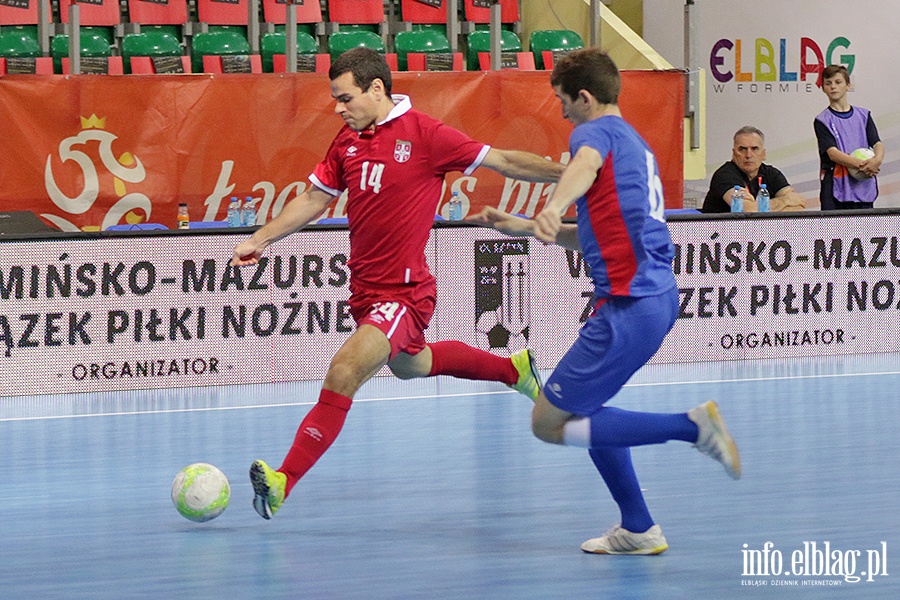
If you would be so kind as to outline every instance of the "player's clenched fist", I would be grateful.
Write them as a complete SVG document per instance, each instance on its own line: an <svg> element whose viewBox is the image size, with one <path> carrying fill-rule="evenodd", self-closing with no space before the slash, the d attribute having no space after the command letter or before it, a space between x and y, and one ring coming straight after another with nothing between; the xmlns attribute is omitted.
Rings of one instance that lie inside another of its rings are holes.
<svg viewBox="0 0 900 600"><path fill-rule="evenodd" d="M229 264L232 266L241 266L257 264L264 249L253 242L251 238L239 244L235 247L233 256Z"/></svg>
<svg viewBox="0 0 900 600"><path fill-rule="evenodd" d="M534 234L536 238L548 244L555 243L562 223L560 215L554 211L543 210L535 219Z"/></svg>

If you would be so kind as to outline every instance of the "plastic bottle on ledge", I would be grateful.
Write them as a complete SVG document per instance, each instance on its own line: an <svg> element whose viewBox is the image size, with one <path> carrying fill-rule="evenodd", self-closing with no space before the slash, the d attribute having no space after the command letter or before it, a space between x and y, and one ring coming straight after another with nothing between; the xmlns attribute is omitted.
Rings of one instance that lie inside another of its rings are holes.
<svg viewBox="0 0 900 600"><path fill-rule="evenodd" d="M247 196L245 200L241 213L241 224L245 227L252 227L257 225L257 213L255 207L255 200L251 197Z"/></svg>
<svg viewBox="0 0 900 600"><path fill-rule="evenodd" d="M462 220L462 202L459 196L459 192L454 191L451 196L448 212L449 220L454 221Z"/></svg>
<svg viewBox="0 0 900 600"><path fill-rule="evenodd" d="M241 211L240 202L237 197L232 197L227 213L227 222L229 227L241 227Z"/></svg>
<svg viewBox="0 0 900 600"><path fill-rule="evenodd" d="M761 184L756 200L758 205L758 212L770 212L770 197L768 189L766 184Z"/></svg>
<svg viewBox="0 0 900 600"><path fill-rule="evenodd" d="M178 207L177 220L177 229L189 229L189 222L188 205L185 203L180 203Z"/></svg>
<svg viewBox="0 0 900 600"><path fill-rule="evenodd" d="M743 198L742 194L741 187L736 185L732 191L731 202L731 212L743 212Z"/></svg>

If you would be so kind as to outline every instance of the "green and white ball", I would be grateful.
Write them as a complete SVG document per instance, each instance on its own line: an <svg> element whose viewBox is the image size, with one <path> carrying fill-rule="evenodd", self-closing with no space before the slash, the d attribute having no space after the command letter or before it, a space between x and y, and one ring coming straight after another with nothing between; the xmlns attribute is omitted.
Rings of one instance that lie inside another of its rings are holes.
<svg viewBox="0 0 900 600"><path fill-rule="evenodd" d="M213 465L206 463L194 463L181 470L175 477L172 487L172 500L177 510L183 517L196 522L204 522L215 518L221 514L228 505L230 497L230 484L222 471Z"/></svg>
<svg viewBox="0 0 900 600"><path fill-rule="evenodd" d="M860 160L869 160L875 156L874 150L870 148L858 148L851 153L851 156ZM848 169L849 174L855 179L860 180L869 178L872 176L850 166Z"/></svg>

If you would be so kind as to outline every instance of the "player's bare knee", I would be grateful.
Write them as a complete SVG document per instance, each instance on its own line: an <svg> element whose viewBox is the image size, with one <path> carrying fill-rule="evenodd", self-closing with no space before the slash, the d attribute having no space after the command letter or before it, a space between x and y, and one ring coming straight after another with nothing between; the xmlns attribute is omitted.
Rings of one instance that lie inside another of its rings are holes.
<svg viewBox="0 0 900 600"><path fill-rule="evenodd" d="M432 365L430 352L422 352L415 355L411 355L401 352L388 363L389 368L395 376L402 380L407 380L426 377L430 375Z"/></svg>
<svg viewBox="0 0 900 600"><path fill-rule="evenodd" d="M547 443L556 444L563 444L562 428L555 424L539 418L533 417L532 422L532 431L536 438Z"/></svg>
<svg viewBox="0 0 900 600"><path fill-rule="evenodd" d="M323 384L328 389L347 396L353 396L359 387L365 379L364 375L360 373L358 368L349 362L333 360L326 374Z"/></svg>
<svg viewBox="0 0 900 600"><path fill-rule="evenodd" d="M409 380L423 377L427 374L423 374L406 366L389 365L391 372L398 378L402 380Z"/></svg>

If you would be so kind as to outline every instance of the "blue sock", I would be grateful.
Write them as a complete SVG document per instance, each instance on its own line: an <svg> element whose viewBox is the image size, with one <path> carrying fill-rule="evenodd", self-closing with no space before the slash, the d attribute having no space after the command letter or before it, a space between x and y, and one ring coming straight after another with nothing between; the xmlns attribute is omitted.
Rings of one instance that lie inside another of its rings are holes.
<svg viewBox="0 0 900 600"><path fill-rule="evenodd" d="M654 523L645 502L632 464L630 449L626 447L596 447L589 450L590 455L620 510L622 527L634 533L642 533L652 527Z"/></svg>
<svg viewBox="0 0 900 600"><path fill-rule="evenodd" d="M591 447L626 447L664 443L670 440L678 440L694 443L698 436L697 426L688 418L686 413L674 414L667 414L627 411L612 407L604 406L590 417L591 437Z"/></svg>

